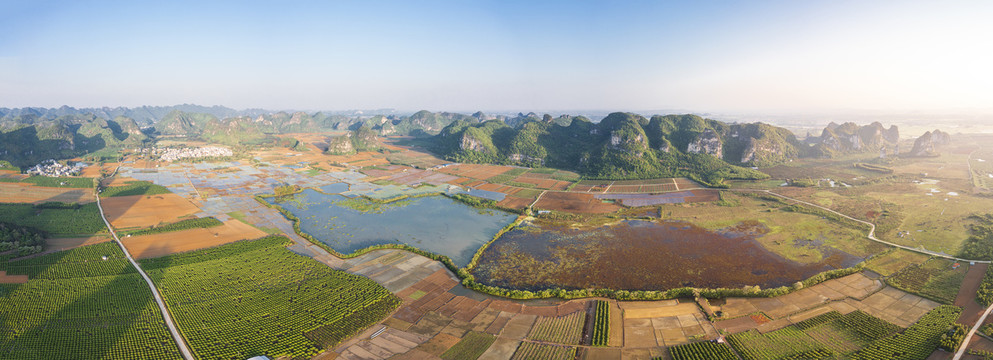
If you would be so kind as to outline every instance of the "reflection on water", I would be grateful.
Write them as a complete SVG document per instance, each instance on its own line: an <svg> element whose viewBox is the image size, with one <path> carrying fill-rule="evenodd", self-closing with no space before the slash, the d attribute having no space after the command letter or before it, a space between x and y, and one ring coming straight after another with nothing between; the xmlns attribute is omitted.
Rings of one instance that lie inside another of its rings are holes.
<svg viewBox="0 0 993 360"><path fill-rule="evenodd" d="M749 228L749 224L716 232L680 222L625 221L617 225L583 230L533 226L520 227L505 234L485 251L474 275L484 284L529 290L560 287L568 289L589 288L602 288L636 290L663 290L686 286L702 288L737 288L748 285L758 285L765 288L789 285L823 271L852 266L863 259L831 248L820 248L824 256L820 262L809 264L793 262L768 251L754 239L764 231Z"/></svg>
<svg viewBox="0 0 993 360"><path fill-rule="evenodd" d="M363 199L349 198L340 195L324 194L309 189L290 198L277 201L273 199L268 200L281 206L301 219L301 229L340 252L346 254L373 245L396 243L405 243L427 251L448 256L459 266L466 265L480 246L491 239L499 230L514 220L516 215L498 211L476 209L442 196L436 196L410 199L395 203L382 204L369 202Z"/></svg>

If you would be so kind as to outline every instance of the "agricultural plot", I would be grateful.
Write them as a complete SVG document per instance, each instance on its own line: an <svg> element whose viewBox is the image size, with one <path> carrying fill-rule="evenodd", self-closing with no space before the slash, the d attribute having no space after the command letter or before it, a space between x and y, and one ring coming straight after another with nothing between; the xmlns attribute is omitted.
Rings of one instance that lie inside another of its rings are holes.
<svg viewBox="0 0 993 360"><path fill-rule="evenodd" d="M561 211L573 213L611 213L623 208L615 204L605 203L600 200L595 198L593 194L583 193L548 192L539 200L535 207L539 209Z"/></svg>
<svg viewBox="0 0 993 360"><path fill-rule="evenodd" d="M123 229L136 227L141 228L154 226L165 223L170 223L200 211L200 209L187 200L178 195L170 193L158 195L142 195L111 197L101 201L107 218L115 228Z"/></svg>
<svg viewBox="0 0 993 360"><path fill-rule="evenodd" d="M65 188L77 188L84 189L93 188L94 184L94 180L89 178L69 177L58 177L36 176L30 176L30 177L20 180L21 183L27 183L42 187Z"/></svg>
<svg viewBox="0 0 993 360"><path fill-rule="evenodd" d="M802 327L805 333L835 353L846 355L858 350L869 343L900 330L898 326L891 324L860 311L856 311L842 316L836 312L830 312L808 320L804 326L796 325L797 329ZM809 323L815 321L820 323Z"/></svg>
<svg viewBox="0 0 993 360"><path fill-rule="evenodd" d="M139 181L135 180L124 184L105 188L101 191L100 196L103 197L130 196L139 195L152 195L167 194L171 193L170 190L162 186L146 181Z"/></svg>
<svg viewBox="0 0 993 360"><path fill-rule="evenodd" d="M737 360L738 358L727 345L706 341L674 346L669 348L670 354L674 360Z"/></svg>
<svg viewBox="0 0 993 360"><path fill-rule="evenodd" d="M960 308L947 305L942 305L925 314L919 321L900 333L874 341L859 351L853 354L851 358L856 360L891 359L925 359L938 347L941 337L957 319L961 312Z"/></svg>
<svg viewBox="0 0 993 360"><path fill-rule="evenodd" d="M595 311L592 335L592 346L607 346L609 342L610 324L610 306L608 302L603 300L597 300L595 303Z"/></svg>
<svg viewBox="0 0 993 360"><path fill-rule="evenodd" d="M94 190L91 188L47 187L34 186L29 184L21 183L16 183L0 182L0 202L11 203L36 203L53 202L76 203L84 203L94 201Z"/></svg>
<svg viewBox="0 0 993 360"><path fill-rule="evenodd" d="M956 270L952 268L954 262L946 259L933 258L922 264L910 265L886 280L887 284L902 290L913 293L947 304L952 304L955 300L969 267L969 264L960 264Z"/></svg>
<svg viewBox="0 0 993 360"><path fill-rule="evenodd" d="M524 341L511 358L511 360L529 360L533 359L554 360L571 360L575 358L576 348L572 347L553 345L548 345Z"/></svg>
<svg viewBox="0 0 993 360"><path fill-rule="evenodd" d="M561 317L539 317L532 328L528 337L530 339L547 342L566 344L579 345L582 338L582 333L587 313L584 311L580 311Z"/></svg>
<svg viewBox="0 0 993 360"><path fill-rule="evenodd" d="M283 237L270 237L259 240L233 243L219 247L141 261L143 266L158 286L176 321L196 355L201 358L245 358L262 354L272 357L310 357L380 320L400 304L400 300L384 288L366 278L334 270L319 262L295 254L284 248L290 241Z"/></svg>
<svg viewBox="0 0 993 360"><path fill-rule="evenodd" d="M90 235L106 231L105 227L99 214L99 210L95 202L83 205L69 204L41 204L37 205L21 204L0 204L0 221L35 228L51 234L62 235Z"/></svg>
<svg viewBox="0 0 993 360"><path fill-rule="evenodd" d="M71 359L83 357L97 359L181 359L180 354L166 327L150 290L115 243L104 243L12 262L0 262L8 273L28 275L31 279L23 284L0 284L0 329L0 359Z"/></svg>
<svg viewBox="0 0 993 360"><path fill-rule="evenodd" d="M928 256L926 255L901 249L897 249L883 255L872 258L866 265L866 268L879 274L885 276L890 276L911 264L921 264L928 260Z"/></svg>
<svg viewBox="0 0 993 360"><path fill-rule="evenodd" d="M439 356L445 360L474 360L479 358L489 347L495 341L496 337L492 335L473 331L469 333L453 346Z"/></svg>
<svg viewBox="0 0 993 360"><path fill-rule="evenodd" d="M729 342L745 360L769 360L780 359L810 351L823 349L825 347L803 332L791 326L765 334L761 334L755 330L734 334L727 337Z"/></svg>
<svg viewBox="0 0 993 360"><path fill-rule="evenodd" d="M223 223L217 222L221 225L205 228L192 228L184 230L132 236L122 239L122 243L127 247L134 257L140 259L151 258L217 246L242 240L260 238L268 234L242 221L232 220Z"/></svg>

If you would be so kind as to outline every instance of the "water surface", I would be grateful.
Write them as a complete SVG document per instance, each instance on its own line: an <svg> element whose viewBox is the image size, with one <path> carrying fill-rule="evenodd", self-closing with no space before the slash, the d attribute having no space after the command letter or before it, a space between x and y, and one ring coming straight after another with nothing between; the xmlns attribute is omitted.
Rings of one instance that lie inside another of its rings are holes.
<svg viewBox="0 0 993 360"><path fill-rule="evenodd" d="M268 200L283 207L301 220L300 229L344 254L374 245L394 243L404 243L431 252L448 256L459 266L466 265L480 246L491 239L499 230L513 221L516 215L494 210L479 210L442 196L434 196L403 200L385 204L373 203L360 198L350 198L335 194L324 194L308 189L301 193L281 201L272 198Z"/></svg>

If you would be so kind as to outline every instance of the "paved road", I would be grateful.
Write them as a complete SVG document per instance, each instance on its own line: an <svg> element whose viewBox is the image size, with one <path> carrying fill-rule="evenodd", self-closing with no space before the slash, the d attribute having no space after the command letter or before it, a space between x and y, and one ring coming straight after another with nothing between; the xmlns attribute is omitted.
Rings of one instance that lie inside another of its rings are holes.
<svg viewBox="0 0 993 360"><path fill-rule="evenodd" d="M154 284L147 275L140 267L128 251L123 245L106 218L100 202L99 193L96 196L97 203L101 216L112 236L125 254L127 259L138 271L148 285L164 318L165 322L185 359L190 360L195 359L175 325L157 289Z"/></svg>

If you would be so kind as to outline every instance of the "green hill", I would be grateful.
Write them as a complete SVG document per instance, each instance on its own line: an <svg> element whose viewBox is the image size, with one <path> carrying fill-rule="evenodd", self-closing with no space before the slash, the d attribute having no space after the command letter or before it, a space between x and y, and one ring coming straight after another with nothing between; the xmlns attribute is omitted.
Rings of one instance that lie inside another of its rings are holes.
<svg viewBox="0 0 993 360"><path fill-rule="evenodd" d="M479 123L468 120L456 120L434 137L435 151L447 159L460 162L509 164L528 166L544 166L574 170L589 178L610 179L626 179L673 176L688 176L710 185L721 186L725 179L750 179L765 178L762 173L740 166L769 165L783 162L801 154L801 144L787 130L763 124L728 124L691 115L657 116L650 120L632 113L612 113L596 125L583 117L569 117L569 125L563 125L565 118L527 116L515 129L498 119Z"/></svg>

